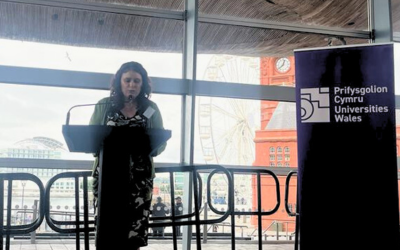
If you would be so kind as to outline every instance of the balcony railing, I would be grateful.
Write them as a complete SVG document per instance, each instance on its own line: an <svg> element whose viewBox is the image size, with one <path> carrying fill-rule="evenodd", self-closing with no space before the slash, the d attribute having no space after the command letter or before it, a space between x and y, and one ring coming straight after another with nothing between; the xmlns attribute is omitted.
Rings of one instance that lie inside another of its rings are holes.
<svg viewBox="0 0 400 250"><path fill-rule="evenodd" d="M174 226L195 226L197 232L194 236L198 246L201 246L201 238L206 243L207 229L201 233L200 225L227 225L226 219L231 218L229 225L232 250L235 249L235 227L243 230L243 226L236 226L235 216L257 216L257 235L263 235L262 222L263 216L268 216L276 212L280 205L280 197L279 182L277 176L271 171L261 167L223 167L219 165L196 165L192 166L167 166L155 168L157 174L168 174L170 183L174 183L174 173L187 173L196 181L192 182L194 209L180 216L173 213L169 216L161 218L151 217L150 227L172 227L174 249L177 249L177 234ZM89 249L89 240L93 236L94 226L93 213L91 213L89 181L91 171L77 171L60 173L51 178L44 187L39 178L31 174L25 173L0 173L0 191L7 194L7 207L0 201L0 209L6 209L6 219L2 214L0 220L7 221L0 226L0 239L6 238L5 250L9 250L10 236L25 235L36 230L42 223L44 219L49 227L57 233L67 235L75 235L76 243L76 249L80 250L80 242L83 238L84 249ZM13 181L28 180L36 184L39 197L36 219L27 224L15 225L11 224L12 213ZM242 211L235 209L234 194L234 179L237 174L245 174L252 175L257 183L256 187L257 207L254 211ZM51 208L52 194L56 182L64 179L73 180L73 193L75 200L75 211L68 213L69 220L60 220ZM226 191L227 198L226 209L221 210L214 204L211 193L213 176L221 174L226 181ZM262 202L261 189L261 176L270 176L275 183L276 202L269 211L264 211L261 207ZM174 211L174 204L175 192L174 185L170 185L171 211ZM200 218L200 213L209 210L219 217ZM259 250L262 250L262 237L258 237ZM203 202L203 189L207 190L205 196L207 201ZM204 186L202 175L207 176L206 186ZM3 249L3 241L1 240L1 249ZM8 182L7 188L3 185Z"/></svg>

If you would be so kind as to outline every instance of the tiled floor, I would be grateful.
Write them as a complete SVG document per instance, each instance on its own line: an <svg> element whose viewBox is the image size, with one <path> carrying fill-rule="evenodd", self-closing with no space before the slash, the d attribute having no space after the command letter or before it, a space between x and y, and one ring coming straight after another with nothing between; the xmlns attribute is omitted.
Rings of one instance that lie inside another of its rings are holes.
<svg viewBox="0 0 400 250"><path fill-rule="evenodd" d="M28 241L17 241L11 242L10 246L10 250L76 250L76 246L74 240L52 240L50 241L39 241L35 244L32 244ZM228 250L232 249L230 241L211 241L209 242L201 244L201 250ZM263 250L294 250L294 242L286 242L267 242L263 244ZM173 245L172 241L164 240L160 241L149 242L149 246L141 248L141 250L173 250ZM236 243L235 248L237 250L258 250L258 246L256 242L247 242L245 243ZM197 250L197 245L192 243L191 250ZM90 246L90 250L96 250L94 245L91 241ZM180 240L178 243L178 249L183 249ZM81 244L80 249L85 250L89 250L89 249L85 249L83 244ZM4 244L3 249L6 249Z"/></svg>

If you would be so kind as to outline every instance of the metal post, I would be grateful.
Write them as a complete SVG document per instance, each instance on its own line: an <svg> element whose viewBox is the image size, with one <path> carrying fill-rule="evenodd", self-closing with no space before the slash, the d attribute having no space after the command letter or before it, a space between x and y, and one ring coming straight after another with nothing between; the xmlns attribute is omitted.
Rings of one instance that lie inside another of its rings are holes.
<svg viewBox="0 0 400 250"><path fill-rule="evenodd" d="M203 243L207 243L207 224L203 224ZM208 204L206 201L204 204L204 220L206 221L208 217L207 212L208 214Z"/></svg>
<svg viewBox="0 0 400 250"><path fill-rule="evenodd" d="M369 27L372 32L373 30L373 36L374 34L373 41L374 43L387 42L391 42L393 39L393 33L391 13L391 0L369 0Z"/></svg>
<svg viewBox="0 0 400 250"><path fill-rule="evenodd" d="M35 221L37 218L37 214L38 200L34 200L34 206L33 210L32 221ZM36 230L32 232L31 233L31 244L35 244L36 242Z"/></svg>
<svg viewBox="0 0 400 250"><path fill-rule="evenodd" d="M182 70L183 79L187 80L188 93L182 97L182 118L181 159L181 163L185 165L193 165L194 161L194 145L195 107L195 96L197 57L197 36L198 14L198 0L185 0L184 36L183 45L183 66ZM196 179L192 179L192 175L188 174L184 182L184 187L185 197L183 201L184 203L184 212L191 213L193 200L192 193L192 183L197 181ZM192 226L188 225L188 226L183 227L182 238L182 249L191 250ZM197 249L201 249L200 245ZM201 232L195 232L198 234Z"/></svg>
<svg viewBox="0 0 400 250"><path fill-rule="evenodd" d="M23 215L22 224L25 224L25 215L26 209L24 207L24 193L26 182L25 180L21 180L22 188L22 196L21 207L23 210Z"/></svg>
<svg viewBox="0 0 400 250"><path fill-rule="evenodd" d="M289 240L288 230L288 226L290 225L288 225L289 223L290 222L286 222L286 240Z"/></svg>

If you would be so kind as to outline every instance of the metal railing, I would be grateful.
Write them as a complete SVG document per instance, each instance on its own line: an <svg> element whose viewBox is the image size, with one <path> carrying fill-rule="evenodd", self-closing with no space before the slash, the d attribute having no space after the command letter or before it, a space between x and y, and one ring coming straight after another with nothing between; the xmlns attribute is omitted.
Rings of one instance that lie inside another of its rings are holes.
<svg viewBox="0 0 400 250"><path fill-rule="evenodd" d="M150 217L151 222L149 227L172 226L174 250L177 250L177 239L175 226L189 226L194 225L196 229L196 235L197 249L201 249L201 235L200 225L217 224L223 223L230 215L231 219L230 227L231 229L231 248L235 250L235 215L252 215L258 217L258 227L259 235L261 235L261 231L262 217L270 215L274 213L278 210L280 203L280 198L279 181L275 174L271 171L258 167L223 167L219 165L196 165L192 166L179 166L156 168L156 173L168 173L170 182L174 184L174 173L179 172L187 172L191 174L193 178L193 188L194 210L182 215L174 215L174 202L171 202L172 207L170 216L160 218ZM89 233L94 231L94 220L89 220L88 191L88 178L91 174L91 171L81 171L77 172L65 172L56 175L49 180L45 188L40 180L36 176L26 173L12 173L0 174L0 192L4 192L4 181L8 179L8 195L9 201L6 208L7 214L7 221L6 225L0 225L0 238L7 237L6 250L9 250L9 245L10 235L25 234L35 231L40 225L45 217L50 228L59 233L70 233L75 234L76 242L76 249L80 250L80 240L82 235L84 242L84 248L89 250ZM10 225L11 211L12 180L31 180L38 185L40 194L38 216L32 223L24 225ZM51 198L51 190L54 183L58 180L65 178L70 178L74 179L75 185L75 221L61 221L56 219L51 216L50 206ZM241 211L235 210L233 197L234 177L236 173L256 175L257 186L257 202L258 206L255 211ZM226 211L220 211L213 205L210 192L211 188L211 180L213 175L223 173L227 181L227 193L228 199ZM277 200L275 205L270 211L264 211L260 208L262 203L261 188L262 176L270 176L275 182L276 196ZM202 206L202 198L203 182L200 173L208 173L206 202L211 210L221 217L214 219L201 219L200 214L203 210L207 210L205 206ZM170 193L171 201L173 201L175 197L174 185L171 185ZM79 212L81 198L81 194L83 201L83 214ZM259 237L258 242L259 249L262 250L262 238ZM203 232L203 238L206 237L207 232ZM83 179L81 187L79 184L81 179ZM5 205L0 201L1 208ZM2 239L1 241L1 250L3 249ZM2 214L0 221L4 219ZM164 222L157 222L162 219Z"/></svg>
<svg viewBox="0 0 400 250"><path fill-rule="evenodd" d="M221 223L217 223L212 225L206 229L208 233L210 230L210 229L214 228L215 225L218 229L218 227L222 227L222 233L224 233L225 226L226 227L230 228L233 226L229 223L227 222L223 222ZM240 225L235 225L235 228L239 228L241 231L241 236L243 239L244 235L243 230L244 228L248 228L248 226Z"/></svg>
<svg viewBox="0 0 400 250"><path fill-rule="evenodd" d="M262 217L270 215L276 212L280 205L280 194L279 181L276 175L272 171L259 167L250 167L246 168L240 167L227 167L232 176L232 181L236 173L247 174L251 174L256 175L257 189L257 211L235 211L233 199L229 199L230 205L232 208L230 215L231 215L231 232L232 236L231 241L232 249L235 249L235 222L234 215L253 215L257 216L258 231L258 235L261 235L262 229ZM271 210L267 211L262 210L261 184L261 178L262 174L263 176L267 175L273 178L275 182L276 199L276 204ZM214 213L219 214L223 213L222 211L218 211L211 203L211 197L210 190L208 187L207 201L209 204L210 208ZM258 246L259 250L262 250L262 238L258 236ZM211 174L209 179L209 183L211 179ZM206 186L209 187L210 183ZM232 195L228 197L233 197ZM234 185L234 183L231 184Z"/></svg>
<svg viewBox="0 0 400 250"><path fill-rule="evenodd" d="M45 204L45 217L48 224L54 231L61 233L75 233L76 245L76 250L80 250L80 236L82 232L84 235L84 243L85 249L89 249L89 232L95 231L94 224L94 220L89 220L88 191L88 179L91 175L91 171L83 171L79 172L67 172L58 174L50 179L46 184L44 204ZM59 221L52 218L50 212L50 208L51 188L55 181L63 178L74 178L75 189L75 221ZM83 178L83 182L82 186L83 190L83 206L84 210L83 217L83 221L80 220L80 214L79 210L80 204L80 195L79 178ZM66 228L58 227L61 225L69 225L74 227L70 228Z"/></svg>
<svg viewBox="0 0 400 250"><path fill-rule="evenodd" d="M44 203L41 202L39 203L38 216L34 221L28 224L20 225L11 225L12 196L13 184L14 181L31 181L37 185L39 189L39 193L40 201L44 200L45 191L42 183L40 179L32 174L24 173L7 173L5 174L0 174L0 190L1 194L5 193L5 181L9 182L8 183L7 188L7 205L5 210L4 206L4 202L3 195L0 198L0 211L6 210L6 225L4 225L4 216L3 212L0 213L0 249L2 250L4 246L3 238L6 237L6 250L9 250L10 246L10 236L29 233L35 231L41 224L44 218Z"/></svg>
<svg viewBox="0 0 400 250"><path fill-rule="evenodd" d="M173 172L191 172L193 180L194 200L194 211L187 214L175 215L175 203L173 202L175 199L174 185L171 185L170 196L171 198L171 216L161 217L163 218L151 217L150 220L163 220L163 222L156 222L150 223L149 227L161 227L172 226L173 234L173 244L174 250L178 249L177 245L176 226L190 225L194 225L196 229L196 237L197 249L201 250L201 242L200 225L205 224L211 224L223 222L231 213L231 206L229 203L227 211L219 214L222 216L216 219L205 220L200 219L200 211L205 208L201 208L202 200L202 193L203 187L202 180L199 173L204 172L208 172L212 175L217 172L221 172L225 174L228 181L228 185L229 187L228 192L230 196L233 196L232 182L233 183L231 175L225 168L219 165L193 165L189 166L167 167L156 169L156 173L168 173L169 175L170 183L174 183ZM194 216L195 220L191 220Z"/></svg>
<svg viewBox="0 0 400 250"><path fill-rule="evenodd" d="M271 222L269 226L263 230L261 236L255 234L255 232L258 230L256 229L249 235L251 236L255 236L259 237L264 238L265 241L267 241L269 236L275 237L277 241L278 240L283 236L286 237L287 240L291 240L292 236L296 233L293 233L289 235L288 226L289 223L295 223L291 221L281 221L275 220ZM280 235L278 227L283 224L284 222L286 225L285 235ZM274 227L275 225L275 228L276 226L275 235L268 234L269 229Z"/></svg>
<svg viewBox="0 0 400 250"><path fill-rule="evenodd" d="M294 216L296 217L295 224L295 250L299 249L298 248L299 236L299 215L298 210L299 212L299 207L298 196L296 192L296 210L294 213L289 207L289 202L288 204L289 196L289 186L291 178L295 175L297 175L297 170L290 172L289 173L286 178L285 187L285 209L289 216Z"/></svg>

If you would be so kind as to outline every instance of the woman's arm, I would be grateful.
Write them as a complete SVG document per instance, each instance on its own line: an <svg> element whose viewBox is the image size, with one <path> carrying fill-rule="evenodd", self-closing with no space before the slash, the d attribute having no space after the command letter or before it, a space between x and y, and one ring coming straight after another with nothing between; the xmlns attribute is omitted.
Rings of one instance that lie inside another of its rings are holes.
<svg viewBox="0 0 400 250"><path fill-rule="evenodd" d="M154 103L153 102L151 106L155 111L151 118L150 119L150 128L160 129L164 129L163 125L163 121L160 110L159 110L158 106ZM165 150L167 143L165 142L154 152L153 152L152 156L156 156L160 154Z"/></svg>
<svg viewBox="0 0 400 250"><path fill-rule="evenodd" d="M89 125L104 125L105 121L104 119L109 106L109 98L103 98L96 104L95 108L90 120Z"/></svg>

